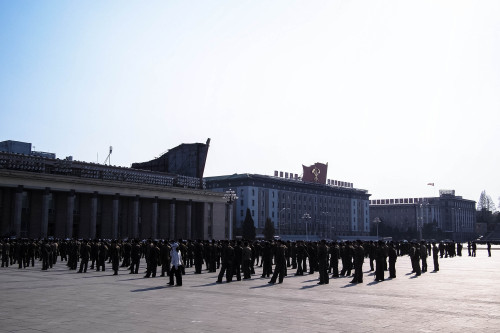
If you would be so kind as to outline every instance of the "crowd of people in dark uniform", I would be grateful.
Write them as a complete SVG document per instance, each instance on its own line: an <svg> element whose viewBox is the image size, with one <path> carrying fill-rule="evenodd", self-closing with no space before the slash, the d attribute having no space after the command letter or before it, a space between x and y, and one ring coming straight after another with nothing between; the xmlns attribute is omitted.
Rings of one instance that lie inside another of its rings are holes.
<svg viewBox="0 0 500 333"><path fill-rule="evenodd" d="M269 241L256 241L236 240L232 241L184 240L173 241L169 240L82 240L70 239L64 240L4 239L0 244L2 267L17 265L19 269L35 266L35 262L41 262L42 270L50 270L59 261L65 263L69 269L85 274L87 270L106 271L106 265L110 265L114 275L118 274L120 267L125 268L132 274L139 274L139 267L142 259L147 263L144 278L153 278L157 276L169 276L169 285L174 285L181 286L185 269L194 267L194 274L201 274L203 270L215 273L219 270L216 282L221 284L224 278L228 282L251 279L256 266L262 267L261 278L270 278L269 284L281 283L288 274L300 275L319 273L319 284L328 284L330 278L334 278L352 276L351 283L363 283L363 264L367 260L374 275L374 281L385 281L387 270L389 279L396 278L396 261L403 256L409 256L415 277L428 270L427 258L432 256L434 272L439 272L439 258L462 256L463 244L452 242L413 242L355 241L331 242L324 240L317 242L298 241L294 242L277 240ZM476 256L476 242L467 242L468 256ZM491 256L491 244L487 243L488 255Z"/></svg>

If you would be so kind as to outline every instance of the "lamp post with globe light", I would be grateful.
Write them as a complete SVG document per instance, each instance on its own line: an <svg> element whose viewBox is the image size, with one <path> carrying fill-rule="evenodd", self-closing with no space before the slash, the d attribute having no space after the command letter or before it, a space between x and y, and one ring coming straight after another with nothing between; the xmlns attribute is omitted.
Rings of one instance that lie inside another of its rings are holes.
<svg viewBox="0 0 500 333"><path fill-rule="evenodd" d="M229 240L232 240L233 234L233 230L232 211L232 205L234 201L238 199L236 192L230 189L225 192L225 193L223 197L227 201L229 214Z"/></svg>
<svg viewBox="0 0 500 333"><path fill-rule="evenodd" d="M309 241L308 234L308 223L311 218L310 214L306 213L304 213L302 217L302 219L305 223L306 229L306 241Z"/></svg>

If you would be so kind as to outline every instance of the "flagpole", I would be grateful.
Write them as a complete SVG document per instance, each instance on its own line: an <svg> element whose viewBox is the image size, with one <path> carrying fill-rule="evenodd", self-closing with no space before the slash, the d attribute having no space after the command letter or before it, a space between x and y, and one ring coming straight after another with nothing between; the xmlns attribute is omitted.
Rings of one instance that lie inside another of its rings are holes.
<svg viewBox="0 0 500 333"><path fill-rule="evenodd" d="M430 189L431 193L432 194L428 197L433 197L435 196L434 191L435 184L434 182L431 182L427 183L427 186L431 186L432 188Z"/></svg>

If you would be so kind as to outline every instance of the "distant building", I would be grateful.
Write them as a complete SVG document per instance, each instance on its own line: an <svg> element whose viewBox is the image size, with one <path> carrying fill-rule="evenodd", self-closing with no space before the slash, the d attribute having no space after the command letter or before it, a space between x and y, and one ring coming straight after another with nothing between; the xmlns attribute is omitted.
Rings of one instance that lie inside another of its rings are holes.
<svg viewBox="0 0 500 333"><path fill-rule="evenodd" d="M31 152L31 144L6 141L0 147L0 189L0 236L8 236L38 238L43 237L70 238L165 238L176 239L180 238L221 239L225 238L226 219L226 208L225 201L219 193L207 191L200 173L193 177L185 175L201 160L190 161L191 155L187 154L175 169L179 174L154 171L149 171L76 161L71 158L63 160L36 155ZM189 170L183 173L182 166Z"/></svg>
<svg viewBox="0 0 500 333"><path fill-rule="evenodd" d="M466 241L474 238L476 217L475 201L464 199L460 196L456 196L454 190L440 190L440 197L420 198L378 199L370 201L370 215L373 221L376 217L385 225L400 231L415 230L420 234L425 226L432 223L435 228L441 232L446 238L458 241Z"/></svg>
<svg viewBox="0 0 500 333"><path fill-rule="evenodd" d="M323 163L322 170L304 166L304 170L309 170L317 176L322 172L323 181L313 175L312 181L305 181L296 174L275 171L275 177L255 174L238 174L205 178L207 189L224 192L230 189L234 190L238 196L233 213L236 229L240 228L245 218L246 210L249 209L258 234L262 233L267 218L271 219L275 227L276 233L283 239L306 239L315 240L323 238L327 239L348 238L370 235L369 200L369 195L366 190L354 189L352 183L336 181L326 179L326 167ZM310 218L306 219L307 213Z"/></svg>
<svg viewBox="0 0 500 333"><path fill-rule="evenodd" d="M10 140L0 142L0 152L5 152L17 154L21 154L55 159L57 155L53 153L41 152L32 150L32 144L30 143L16 141Z"/></svg>

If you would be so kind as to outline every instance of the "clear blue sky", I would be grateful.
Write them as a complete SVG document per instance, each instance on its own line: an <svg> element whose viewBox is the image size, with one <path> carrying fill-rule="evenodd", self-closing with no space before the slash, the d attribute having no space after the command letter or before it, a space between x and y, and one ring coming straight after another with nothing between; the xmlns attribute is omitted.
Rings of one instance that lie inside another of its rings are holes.
<svg viewBox="0 0 500 333"><path fill-rule="evenodd" d="M112 164L126 166L136 162L149 160L182 143L203 142L212 138L205 175L210 176L237 173L255 173L272 175L274 169L301 174L301 164L329 163L328 178L347 181L370 192L373 198L414 197L436 195L439 189L456 189L456 194L477 201L483 189L498 203L500 192L499 166L500 92L500 1L405 1L283 1L0 1L0 139L32 142L36 150L54 152L61 158L71 155L78 160L103 163L109 146L113 146Z"/></svg>

